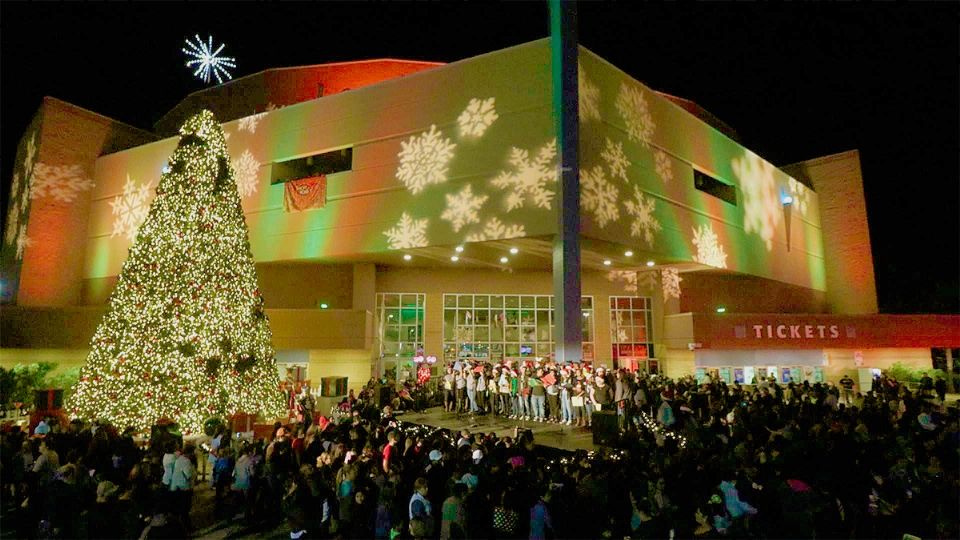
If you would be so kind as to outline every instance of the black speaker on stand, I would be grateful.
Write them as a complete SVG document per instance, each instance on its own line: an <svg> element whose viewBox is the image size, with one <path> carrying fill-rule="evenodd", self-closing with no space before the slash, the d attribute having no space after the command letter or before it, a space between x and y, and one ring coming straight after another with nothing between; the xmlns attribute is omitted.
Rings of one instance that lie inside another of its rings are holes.
<svg viewBox="0 0 960 540"><path fill-rule="evenodd" d="M618 439L618 419L616 411L602 410L593 412L592 417L592 432L594 445L600 446L613 447L617 445Z"/></svg>

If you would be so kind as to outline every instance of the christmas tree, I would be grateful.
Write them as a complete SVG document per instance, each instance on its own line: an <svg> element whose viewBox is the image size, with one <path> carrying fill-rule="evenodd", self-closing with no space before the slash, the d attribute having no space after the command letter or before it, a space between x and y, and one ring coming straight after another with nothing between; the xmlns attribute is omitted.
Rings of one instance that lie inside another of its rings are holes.
<svg viewBox="0 0 960 540"><path fill-rule="evenodd" d="M198 432L207 417L226 417L239 412L280 416L284 409L269 327L257 281L245 221L222 129L208 110L188 119L180 130L181 138L158 185L156 196L125 261L105 314L91 342L91 350L67 409L77 418L106 420L120 428L133 426L143 431L162 418L178 422L185 433Z"/></svg>

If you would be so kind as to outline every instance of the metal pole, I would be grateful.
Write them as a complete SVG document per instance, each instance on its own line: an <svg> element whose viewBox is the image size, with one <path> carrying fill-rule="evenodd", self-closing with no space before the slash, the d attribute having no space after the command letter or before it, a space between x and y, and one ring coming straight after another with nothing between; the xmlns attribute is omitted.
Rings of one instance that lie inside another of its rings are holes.
<svg viewBox="0 0 960 540"><path fill-rule="evenodd" d="M557 233L554 238L553 255L553 271L555 328L554 332L555 358L556 362L582 362L581 262L580 251L579 184L579 169L578 152L579 148L577 6L575 1L550 0L551 43L553 106L560 160L557 206Z"/></svg>

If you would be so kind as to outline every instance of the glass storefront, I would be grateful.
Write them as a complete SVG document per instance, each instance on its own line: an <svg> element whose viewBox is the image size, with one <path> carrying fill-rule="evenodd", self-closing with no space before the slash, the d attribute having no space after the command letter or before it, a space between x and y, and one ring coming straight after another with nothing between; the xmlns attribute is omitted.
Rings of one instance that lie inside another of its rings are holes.
<svg viewBox="0 0 960 540"><path fill-rule="evenodd" d="M401 381L413 378L415 374L412 357L423 353L424 339L425 293L377 293L376 313L380 348L381 365L379 367L380 374Z"/></svg>
<svg viewBox="0 0 960 540"><path fill-rule="evenodd" d="M554 349L553 338L553 296L547 295L443 294L443 325L444 361L453 361L459 358L477 358L497 362L507 359L528 358L552 358ZM587 361L594 360L593 325L594 311L592 297L586 296L582 298L583 325L583 358Z"/></svg>
<svg viewBox="0 0 960 540"><path fill-rule="evenodd" d="M654 355L652 328L652 303L649 298L636 296L611 296L609 300L610 310L610 325L613 363L614 368L624 368L632 371L641 370L651 373L659 373L659 364Z"/></svg>

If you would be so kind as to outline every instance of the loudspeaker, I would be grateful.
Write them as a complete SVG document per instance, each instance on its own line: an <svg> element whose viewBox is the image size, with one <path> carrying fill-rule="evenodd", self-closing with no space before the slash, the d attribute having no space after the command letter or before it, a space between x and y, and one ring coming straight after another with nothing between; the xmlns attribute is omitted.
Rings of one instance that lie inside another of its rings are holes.
<svg viewBox="0 0 960 540"><path fill-rule="evenodd" d="M616 412L603 410L593 412L592 417L592 426L593 444L600 446L606 446L610 447L615 446L618 438L618 418Z"/></svg>

